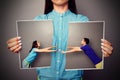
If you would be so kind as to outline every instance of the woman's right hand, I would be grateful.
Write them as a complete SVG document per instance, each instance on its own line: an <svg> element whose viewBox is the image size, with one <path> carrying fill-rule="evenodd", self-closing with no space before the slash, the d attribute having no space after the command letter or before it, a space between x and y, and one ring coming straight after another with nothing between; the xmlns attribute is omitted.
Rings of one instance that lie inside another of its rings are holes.
<svg viewBox="0 0 120 80"><path fill-rule="evenodd" d="M15 37L13 38L12 38L7 41L7 45L9 50L15 53L17 53L21 50L22 46L20 45L22 45L21 41L21 37Z"/></svg>

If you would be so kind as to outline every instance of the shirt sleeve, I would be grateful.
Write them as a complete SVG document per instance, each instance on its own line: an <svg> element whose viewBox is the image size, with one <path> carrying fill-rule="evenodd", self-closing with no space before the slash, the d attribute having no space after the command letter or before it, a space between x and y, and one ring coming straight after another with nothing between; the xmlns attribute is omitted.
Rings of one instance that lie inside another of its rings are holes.
<svg viewBox="0 0 120 80"><path fill-rule="evenodd" d="M84 52L85 50L85 46L83 46L79 48L82 49Z"/></svg>
<svg viewBox="0 0 120 80"><path fill-rule="evenodd" d="M81 21L84 22L89 21L89 18L86 16L78 14L77 17L77 21Z"/></svg>
<svg viewBox="0 0 120 80"><path fill-rule="evenodd" d="M37 16L32 20L45 20L46 19L46 15L44 14L42 15Z"/></svg>

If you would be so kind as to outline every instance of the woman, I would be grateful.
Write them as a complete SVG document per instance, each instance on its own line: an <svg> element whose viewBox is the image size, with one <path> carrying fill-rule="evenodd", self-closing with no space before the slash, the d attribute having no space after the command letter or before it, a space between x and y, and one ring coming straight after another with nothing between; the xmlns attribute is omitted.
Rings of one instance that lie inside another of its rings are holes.
<svg viewBox="0 0 120 80"><path fill-rule="evenodd" d="M51 67L49 68L41 69L37 69L38 77L42 80L78 80L82 79L82 77L83 71L81 70L66 71L65 69L66 61L66 55L64 54L60 54L63 52L61 51L66 51L68 38L68 23L71 21L80 21L82 22L90 20L87 17L80 14L76 14L77 11L76 10L75 0L46 0L45 5L45 14L37 16L34 20L43 20L52 19L53 21L54 34L53 35L53 46L56 46L57 49L56 54L52 54L52 56ZM22 48L21 43L20 37L16 37L7 41L8 47L10 50L11 51L15 53L19 52L21 48ZM102 51L105 56L109 56L112 52L113 47L112 49L111 43L106 40L102 40Z"/></svg>
<svg viewBox="0 0 120 80"><path fill-rule="evenodd" d="M36 39L34 42L33 40L32 47L29 52L28 56L23 60L22 67L25 68L30 68L30 64L34 61L38 54L38 53L43 52L54 52L56 50L48 50L54 47L51 47L40 49L40 44Z"/></svg>

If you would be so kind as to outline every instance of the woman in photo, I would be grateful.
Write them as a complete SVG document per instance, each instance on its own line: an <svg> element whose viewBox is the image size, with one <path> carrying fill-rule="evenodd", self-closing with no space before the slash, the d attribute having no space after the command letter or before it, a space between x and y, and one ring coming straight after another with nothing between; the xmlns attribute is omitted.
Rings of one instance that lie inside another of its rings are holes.
<svg viewBox="0 0 120 80"><path fill-rule="evenodd" d="M22 64L22 68L30 68L31 66L30 65L36 58L39 53L44 52L55 52L55 50L49 50L54 47L49 47L41 49L40 48L40 41L39 43L36 39L34 42L33 40L32 47L29 52L29 53L25 59L23 60Z"/></svg>

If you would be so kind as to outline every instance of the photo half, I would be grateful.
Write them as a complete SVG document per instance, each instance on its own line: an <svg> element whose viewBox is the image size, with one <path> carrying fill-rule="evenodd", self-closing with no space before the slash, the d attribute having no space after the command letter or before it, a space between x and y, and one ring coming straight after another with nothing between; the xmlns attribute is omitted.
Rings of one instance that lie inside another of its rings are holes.
<svg viewBox="0 0 120 80"><path fill-rule="evenodd" d="M42 20L38 21L30 20L19 20L15 22L17 23L16 24L17 36L20 36L21 38L22 44L22 48L19 54L19 58L20 68L23 69L30 69L39 67L40 68L50 67L51 61L51 54L54 50L53 49L52 43L53 31L53 27L52 20Z"/></svg>
<svg viewBox="0 0 120 80"><path fill-rule="evenodd" d="M101 47L101 39L105 39L105 22L103 21L89 21L87 22L70 22L69 24L69 28L68 45L68 50L66 52L66 70L88 70L103 69L104 58L102 54Z"/></svg>

